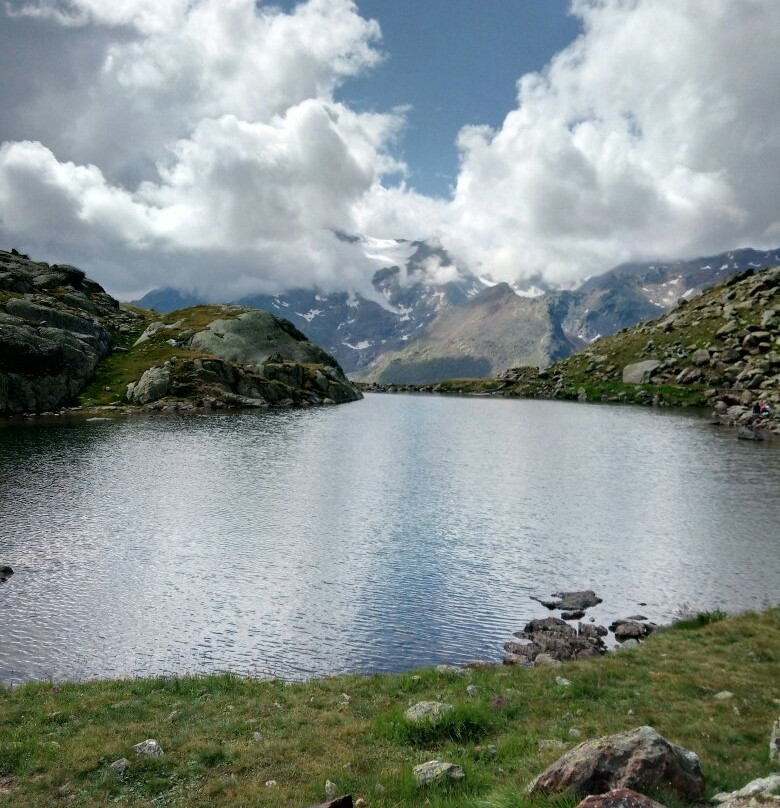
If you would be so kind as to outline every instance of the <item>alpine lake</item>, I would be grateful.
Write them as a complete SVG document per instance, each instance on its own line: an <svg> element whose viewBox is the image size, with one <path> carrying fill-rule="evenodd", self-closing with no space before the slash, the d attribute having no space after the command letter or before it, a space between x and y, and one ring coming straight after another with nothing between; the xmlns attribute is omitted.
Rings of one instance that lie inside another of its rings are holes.
<svg viewBox="0 0 780 808"><path fill-rule="evenodd" d="M322 409L122 417L102 420L68 417L8 421L0 425L0 560L16 571L0 588L0 683L217 672L294 679L344 672L399 671L431 664L502 659L502 644L531 618L551 615L530 596L593 588L604 602L586 613L600 624L640 612L660 624L685 611L762 609L777 602L780 585L780 441L747 444L730 430L712 428L704 415L630 407L470 397L374 394L357 403Z"/></svg>

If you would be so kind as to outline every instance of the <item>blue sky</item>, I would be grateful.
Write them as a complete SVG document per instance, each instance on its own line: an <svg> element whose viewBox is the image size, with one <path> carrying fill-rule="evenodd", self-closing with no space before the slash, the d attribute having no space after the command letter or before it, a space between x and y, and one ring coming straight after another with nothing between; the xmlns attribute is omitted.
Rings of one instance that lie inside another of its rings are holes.
<svg viewBox="0 0 780 808"><path fill-rule="evenodd" d="M470 124L498 127L516 102L518 80L521 75L543 69L553 56L573 40L582 30L578 20L568 13L569 0L357 0L361 13L380 22L386 60L367 76L350 81L337 95L359 109L389 109L401 105L412 105L399 152L410 168L408 184L424 194L447 196L457 177L457 135L462 126Z"/></svg>
<svg viewBox="0 0 780 808"><path fill-rule="evenodd" d="M569 288L624 261L690 258L741 247L774 248L780 244L780 2L774 0L347 0L8 0L0 5L0 74L3 78L3 114L0 118L0 243L46 260L79 264L116 295L133 298L164 284L226 299L302 286L367 291L377 264L365 241L344 242L337 231L375 239L438 239L458 268L525 286L545 285Z"/></svg>

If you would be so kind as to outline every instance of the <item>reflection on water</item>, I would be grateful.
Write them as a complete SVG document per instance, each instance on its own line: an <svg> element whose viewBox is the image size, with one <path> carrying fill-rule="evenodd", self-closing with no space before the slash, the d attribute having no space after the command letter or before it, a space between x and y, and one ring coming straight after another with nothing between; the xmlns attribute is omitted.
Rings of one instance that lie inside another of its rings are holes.
<svg viewBox="0 0 780 808"><path fill-rule="evenodd" d="M780 587L780 446L745 444L695 418L646 410L524 401L373 395L358 403L330 409L0 427L0 563L10 563L18 573L1 587L0 681L235 670L242 673L291 677L355 670L395 670L444 661L500 657L502 641L541 610L528 596L568 588L595 588L606 602L589 613L602 620L642 611L657 620L668 620L680 606L735 609L768 606Z"/></svg>

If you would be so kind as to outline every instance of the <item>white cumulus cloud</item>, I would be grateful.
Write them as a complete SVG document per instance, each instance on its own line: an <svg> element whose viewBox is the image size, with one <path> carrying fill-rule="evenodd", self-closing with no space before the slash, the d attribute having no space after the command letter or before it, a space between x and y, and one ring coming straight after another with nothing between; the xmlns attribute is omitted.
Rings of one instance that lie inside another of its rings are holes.
<svg viewBox="0 0 780 808"><path fill-rule="evenodd" d="M460 265L497 280L569 285L624 260L691 256L746 245L770 247L780 243L780 214L777 189L780 179L780 4L775 0L573 0L571 10L582 21L582 34L540 72L519 78L517 104L498 129L468 125L459 134L461 162L451 200L428 198L404 185L405 167L392 156L403 134L404 109L361 113L336 100L337 88L381 63L381 31L352 0L305 0L288 13L270 3L237 0L11 0L3 24L25 32L39 58L25 61L26 76L4 70L12 119L0 120L0 240L45 259L80 263L112 291L125 295L168 284L225 297L316 284L326 289L366 287L377 263L366 258L361 243L340 239L336 232L386 239L438 238Z"/></svg>
<svg viewBox="0 0 780 808"><path fill-rule="evenodd" d="M485 127L466 127L460 132L461 166L453 199L445 216L443 243L474 266L504 281L541 274L546 280L566 284L625 260L652 257L682 257L744 245L775 246L780 239L780 213L777 188L780 177L780 5L774 0L687 0L678 4L662 0L575 0L571 8L583 21L583 34L553 60L543 73L523 76L518 84L518 104L496 132Z"/></svg>

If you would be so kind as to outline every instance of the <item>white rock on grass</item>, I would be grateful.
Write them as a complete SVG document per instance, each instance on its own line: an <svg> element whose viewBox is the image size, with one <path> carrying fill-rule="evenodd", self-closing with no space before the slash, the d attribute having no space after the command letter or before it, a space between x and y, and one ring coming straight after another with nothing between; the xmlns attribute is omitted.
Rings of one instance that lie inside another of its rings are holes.
<svg viewBox="0 0 780 808"><path fill-rule="evenodd" d="M723 701L731 699L734 697L734 693L725 690L716 694L714 697L717 700Z"/></svg>
<svg viewBox="0 0 780 808"><path fill-rule="evenodd" d="M335 783L328 779L325 784L325 794L326 800L332 800L336 797L338 789L336 783Z"/></svg>
<svg viewBox="0 0 780 808"><path fill-rule="evenodd" d="M137 757L146 757L159 758L164 756L164 753L161 747L157 741L153 739L146 739L148 740L136 744L132 747Z"/></svg>
<svg viewBox="0 0 780 808"><path fill-rule="evenodd" d="M755 798L759 798L759 802L765 802L780 806L780 796L775 794L780 788L780 774L774 774L767 777L754 780L739 790L732 792L724 792L716 794L711 801L718 803L724 808L731 805L737 806L747 804Z"/></svg>
<svg viewBox="0 0 780 808"><path fill-rule="evenodd" d="M414 767L413 772L416 782L420 785L424 785L436 781L444 780L457 781L465 778L465 772L461 767L451 763L436 760L432 760Z"/></svg>
<svg viewBox="0 0 780 808"><path fill-rule="evenodd" d="M780 718L774 722L770 737L769 746L769 750L770 762L780 764Z"/></svg>
<svg viewBox="0 0 780 808"><path fill-rule="evenodd" d="M433 701L425 701L414 704L405 711L404 716L406 720L416 724L425 721L433 721L450 711L454 709L453 705L445 703Z"/></svg>

